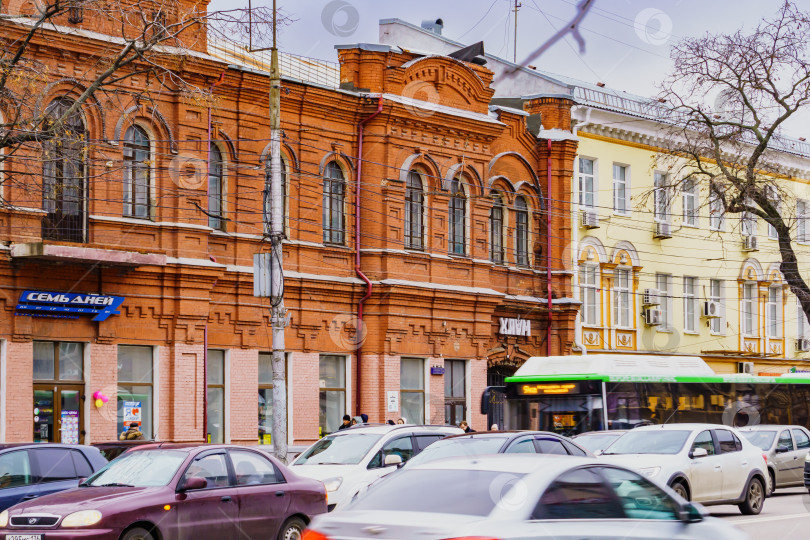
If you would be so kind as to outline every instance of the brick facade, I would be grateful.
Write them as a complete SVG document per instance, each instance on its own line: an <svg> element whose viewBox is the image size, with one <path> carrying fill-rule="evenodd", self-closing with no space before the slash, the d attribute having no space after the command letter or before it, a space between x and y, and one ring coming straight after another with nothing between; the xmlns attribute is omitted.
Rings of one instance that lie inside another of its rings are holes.
<svg viewBox="0 0 810 540"><path fill-rule="evenodd" d="M320 354L345 355L347 364L346 413L367 413L373 423L401 416L387 410L387 392L399 392L401 357L423 358L428 366L442 367L446 358L469 361L467 416L474 430L486 429L487 417L478 412L489 366L518 364L530 356L570 352L577 306L570 304L570 275L562 263L571 230L566 207L577 143L567 140L548 142L527 130L528 115L542 115L546 129L570 129L570 101L562 98L529 99L524 111L492 106L492 73L484 67L446 57L354 46L339 49L342 91L285 78L282 96L283 158L287 172L285 298L291 321L286 333L291 443L306 444L319 438ZM234 68L209 56L190 57L181 76L204 89L225 74L208 106L167 92L112 108L84 107L83 113L92 144L88 145L85 242L52 241L42 235L43 196L29 186L41 185L41 168L27 166L27 159L42 159L33 147L4 162L18 181L2 189L12 207L0 207L0 239L8 248L0 252L0 282L3 287L0 339L6 339L6 410L2 412L7 442L31 439L33 341L83 342L90 352L84 411L89 420L89 441L116 438L117 349L121 345L147 345L155 348L155 427L161 440L202 441L204 430L204 348L226 350L228 370L226 438L235 443L256 442L258 355L271 349L268 302L253 296L252 255L268 249L263 237L264 167L269 145L267 112L268 78L256 71ZM48 319L14 315L20 292L27 289L111 294L126 297L119 314L98 323L83 315L75 319ZM153 140L150 211L147 219L124 216L121 135L129 125L141 126ZM345 236L342 242L323 242L323 175L330 160L338 164L345 178ZM205 176L209 131L224 160L223 227L212 227L204 211L208 198ZM407 181L410 170L420 175L424 196L422 246L407 246L405 240ZM47 99L76 95L77 86L62 79L64 68L43 37L36 53L55 68ZM460 179L464 209L462 250L451 249L449 209L453 179ZM427 421L444 423L444 384L442 375L425 375ZM504 203L503 261L493 261L490 228L494 192ZM381 99L383 111L365 126L360 201L360 232L354 229L358 159L358 123L376 111ZM367 289L354 270L354 253L359 239L362 270L374 284L366 306L358 351L356 307ZM526 261L517 261L516 206L520 197L527 205ZM500 317L531 320L531 336L499 336ZM76 54L95 44L75 37L63 41L63 48ZM90 395L104 390L111 402L97 410ZM555 302L550 314L546 302L549 289ZM552 284L547 284L546 265L551 266Z"/></svg>

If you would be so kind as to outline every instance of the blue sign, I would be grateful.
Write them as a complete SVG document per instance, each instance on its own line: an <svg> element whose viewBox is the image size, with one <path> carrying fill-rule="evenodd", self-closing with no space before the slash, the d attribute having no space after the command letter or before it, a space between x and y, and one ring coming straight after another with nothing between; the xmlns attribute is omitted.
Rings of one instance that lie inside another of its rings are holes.
<svg viewBox="0 0 810 540"><path fill-rule="evenodd" d="M431 375L444 375L445 373L445 368L440 366L431 366L430 371Z"/></svg>
<svg viewBox="0 0 810 540"><path fill-rule="evenodd" d="M124 297L92 294L84 294L38 291L23 291L16 307L16 311L32 312L23 314L34 316L57 316L61 314L94 315L92 321L103 321L113 314L120 314L118 309L125 299Z"/></svg>

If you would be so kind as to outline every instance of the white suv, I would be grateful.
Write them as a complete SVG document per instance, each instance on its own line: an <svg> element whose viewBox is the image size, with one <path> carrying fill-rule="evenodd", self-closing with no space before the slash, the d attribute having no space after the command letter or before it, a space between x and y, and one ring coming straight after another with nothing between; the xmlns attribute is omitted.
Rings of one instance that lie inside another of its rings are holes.
<svg viewBox="0 0 810 540"><path fill-rule="evenodd" d="M645 476L667 485L684 498L707 505L726 504L737 504L743 514L760 514L767 492L767 466L762 451L729 426L708 424L669 424L640 427L629 431L606 449L600 460L635 469Z"/></svg>
<svg viewBox="0 0 810 540"><path fill-rule="evenodd" d="M404 425L391 425L369 426L363 425L335 432L319 440L300 455L292 464L293 471L298 475L319 480L326 485L329 511L350 501L356 494L381 477L396 470L398 465L405 462L430 444L449 435L462 434L462 429L451 426Z"/></svg>

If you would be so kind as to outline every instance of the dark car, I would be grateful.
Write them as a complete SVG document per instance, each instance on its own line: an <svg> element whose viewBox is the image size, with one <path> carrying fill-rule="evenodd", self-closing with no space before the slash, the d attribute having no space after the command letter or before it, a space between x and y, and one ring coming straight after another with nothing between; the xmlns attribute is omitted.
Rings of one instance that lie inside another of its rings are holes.
<svg viewBox="0 0 810 540"><path fill-rule="evenodd" d="M322 482L299 477L266 453L247 447L220 445L169 444L161 443L132 448L74 489L20 504L0 514L0 536L23 535L29 540L65 538L139 540L212 539L244 538L259 539L285 539L298 537L313 515L326 512L326 492Z"/></svg>
<svg viewBox="0 0 810 540"><path fill-rule="evenodd" d="M409 467L445 458L456 457L468 457L478 455L509 453L551 454L568 455L584 457L594 457L592 453L578 445L566 437L552 432L536 431L492 431L488 432L476 432L450 436L433 443L418 455L413 457L404 467Z"/></svg>
<svg viewBox="0 0 810 540"><path fill-rule="evenodd" d="M630 430L624 430L618 429L614 430L591 431L582 433L574 436L573 440L583 447L598 455L602 453L612 444Z"/></svg>
<svg viewBox="0 0 810 540"><path fill-rule="evenodd" d="M26 500L76 487L81 479L86 478L106 465L107 461L96 448L90 446L41 443L36 444L10 444L0 445L0 511Z"/></svg>
<svg viewBox="0 0 810 540"><path fill-rule="evenodd" d="M109 461L111 461L130 449L143 445L156 443L155 441L143 440L126 440L122 441L113 441L97 443L92 443L92 446L98 448L102 455Z"/></svg>

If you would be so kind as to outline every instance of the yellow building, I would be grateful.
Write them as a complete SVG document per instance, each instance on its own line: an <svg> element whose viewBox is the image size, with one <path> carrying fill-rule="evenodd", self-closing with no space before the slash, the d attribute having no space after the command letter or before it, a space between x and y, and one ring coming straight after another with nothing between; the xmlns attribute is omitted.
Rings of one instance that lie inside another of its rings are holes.
<svg viewBox="0 0 810 540"><path fill-rule="evenodd" d="M784 283L779 268L780 258L775 237L766 223L736 214L723 215L719 205L709 199L708 185L681 185L675 194L671 188L659 188L673 183L661 154L663 127L647 112L653 109L641 98L603 88L578 85L573 89L577 104L572 112L579 141L579 155L573 169L571 271L582 304L576 348L588 353L613 352L699 355L718 373L776 374L788 372L790 368L809 369L810 329L795 297ZM799 141L784 141L781 154L793 177L783 181L781 209L793 224L799 261L810 261L810 235L807 228L810 169L810 145Z"/></svg>

